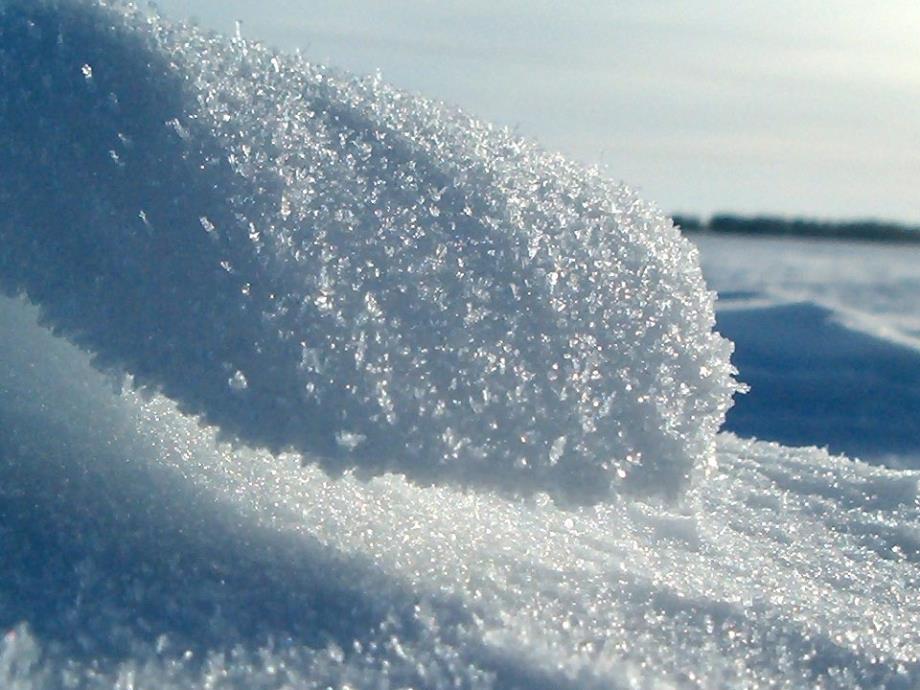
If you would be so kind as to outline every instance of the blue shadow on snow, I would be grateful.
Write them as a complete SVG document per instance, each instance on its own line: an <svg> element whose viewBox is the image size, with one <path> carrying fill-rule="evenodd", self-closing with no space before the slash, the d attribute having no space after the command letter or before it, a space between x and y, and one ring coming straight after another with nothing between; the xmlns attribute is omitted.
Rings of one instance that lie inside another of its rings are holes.
<svg viewBox="0 0 920 690"><path fill-rule="evenodd" d="M740 379L752 387L748 395L738 396L724 427L728 431L794 446L814 445L871 462L883 461L886 455L920 455L920 352L848 328L834 321L831 312L810 302L760 308L723 310L717 314L719 331L736 343L734 362L740 372Z"/></svg>

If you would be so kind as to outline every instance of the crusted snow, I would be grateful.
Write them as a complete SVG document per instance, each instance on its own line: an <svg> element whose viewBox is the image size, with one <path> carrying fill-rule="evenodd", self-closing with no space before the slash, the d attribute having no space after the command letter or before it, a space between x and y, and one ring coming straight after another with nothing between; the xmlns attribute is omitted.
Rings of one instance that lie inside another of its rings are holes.
<svg viewBox="0 0 920 690"><path fill-rule="evenodd" d="M734 391L728 343L713 332L713 298L701 278L696 251L659 211L606 178L459 111L396 90L376 78L355 78L246 41L206 35L116 2L8 0L2 9L0 125L10 144L0 163L4 186L0 199L0 278L8 293L26 293L54 329L93 351L100 367L130 373L137 384L163 393L232 437L256 447L312 453L327 470L400 471L421 484L447 480L523 493L542 490L570 503L594 503L625 487L641 494L678 495L695 471L711 467L713 439Z"/></svg>

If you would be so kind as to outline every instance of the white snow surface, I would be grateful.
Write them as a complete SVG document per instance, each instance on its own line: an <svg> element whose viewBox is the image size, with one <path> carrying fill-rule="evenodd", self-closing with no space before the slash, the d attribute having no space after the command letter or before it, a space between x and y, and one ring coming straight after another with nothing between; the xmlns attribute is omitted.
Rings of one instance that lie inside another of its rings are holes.
<svg viewBox="0 0 920 690"><path fill-rule="evenodd" d="M698 235L694 239L701 252L701 259L708 285L719 293L718 309L743 309L752 307L807 302L831 311L841 324L870 336L920 351L920 247L912 244L875 243L783 238L762 238Z"/></svg>
<svg viewBox="0 0 920 690"><path fill-rule="evenodd" d="M305 452L332 473L355 467L370 475L399 470L420 484L447 481L520 493L547 491L566 503L593 503L621 490L676 497L696 472L712 467L713 439L734 392L729 343L713 332L713 295L705 288L696 252L665 216L625 188L516 136L431 101L395 90L376 78L355 78L246 41L205 35L118 2L87 0L8 0L2 5L0 127L12 144L0 162L5 187L0 200L0 279L8 294L26 293L54 329L95 353L98 366L132 374L137 385L164 393L223 432L254 447Z"/></svg>
<svg viewBox="0 0 920 690"><path fill-rule="evenodd" d="M718 438L719 473L690 491L682 508L669 511L626 498L574 509L562 509L544 493L517 499L487 491L467 492L448 486L419 487L394 474L363 482L350 474L336 480L292 457L229 447L166 398L117 391L112 380L91 367L88 355L37 325L35 307L5 297L0 302L0 501L0 614L10 627L0 643L0 687L9 688L525 688L914 688L920 681L920 473L877 468L812 449L792 449L725 436Z"/></svg>
<svg viewBox="0 0 920 690"><path fill-rule="evenodd" d="M354 79L244 41L202 35L118 3L0 0L0 286L10 297L0 297L0 689L153 689L692 688L917 688L920 679L920 474L715 433L733 390L728 343L712 334L713 306L693 250L660 214L633 194L509 134L371 79Z"/></svg>

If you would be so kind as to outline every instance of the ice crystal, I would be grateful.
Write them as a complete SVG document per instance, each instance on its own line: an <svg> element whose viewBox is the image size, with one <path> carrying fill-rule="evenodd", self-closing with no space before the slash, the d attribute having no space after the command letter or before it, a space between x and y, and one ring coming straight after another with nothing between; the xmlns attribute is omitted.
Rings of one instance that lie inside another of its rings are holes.
<svg viewBox="0 0 920 690"><path fill-rule="evenodd" d="M359 78L277 52L238 36L232 41L169 22L127 4L92 0L9 0L0 8L0 128L11 141L0 161L4 189L0 197L0 280L8 293L26 292L57 330L95 352L98 366L130 372L138 385L160 390L232 437L276 451L292 447L331 470L398 471L423 484L443 480L526 493L543 490L575 503L598 501L621 489L674 496L713 456L713 439L733 392L728 344L713 333L712 295L705 288L695 253L666 217L622 185L463 112L392 88L378 77ZM230 377L230 394L224 361L246 373Z"/></svg>

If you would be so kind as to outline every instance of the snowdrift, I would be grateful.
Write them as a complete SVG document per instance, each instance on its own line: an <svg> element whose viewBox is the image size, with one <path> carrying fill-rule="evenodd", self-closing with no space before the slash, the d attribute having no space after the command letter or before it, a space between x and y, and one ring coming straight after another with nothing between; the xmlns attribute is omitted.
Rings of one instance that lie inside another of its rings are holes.
<svg viewBox="0 0 920 690"><path fill-rule="evenodd" d="M354 79L241 40L206 36L116 2L0 0L0 287L0 441L0 687L102 689L513 688L548 689L768 687L916 688L920 681L920 473L875 468L812 449L795 450L715 434L733 392L728 343L712 333L713 311L694 253L665 218L628 191L509 134L372 79ZM645 500L684 492L679 505ZM687 480L718 464L705 481Z"/></svg>
<svg viewBox="0 0 920 690"><path fill-rule="evenodd" d="M749 308L744 304L720 311L718 319L720 332L732 337L740 352L734 360L754 393L743 397L729 414L726 427L742 435L774 440L787 445L828 445L832 451L868 460L888 456L903 458L920 456L920 351L850 328L836 320L837 313L812 303L802 302Z"/></svg>
<svg viewBox="0 0 920 690"><path fill-rule="evenodd" d="M720 472L691 492L693 510L673 513L628 500L563 510L543 494L524 501L444 486L421 488L394 474L363 482L349 475L336 480L292 457L230 448L165 398L117 392L83 352L36 324L36 310L21 300L0 299L0 592L0 687L17 690L138 688L144 690L362 688L800 688L915 688L920 681L920 473L885 470L806 449L794 450L722 436L717 449Z"/></svg>
<svg viewBox="0 0 920 690"><path fill-rule="evenodd" d="M293 449L330 471L402 472L420 484L444 481L521 493L547 491L567 503L592 503L621 490L674 497L696 470L712 464L714 438L734 391L728 343L712 332L713 310L694 251L669 220L622 187L512 135L425 99L394 90L376 78L356 79L247 42L203 35L114 1L8 0L0 16L0 129L7 145L0 161L0 282L7 294L23 293L40 306L46 324L93 353L100 369L131 374L135 385L167 395L230 438L273 451Z"/></svg>

